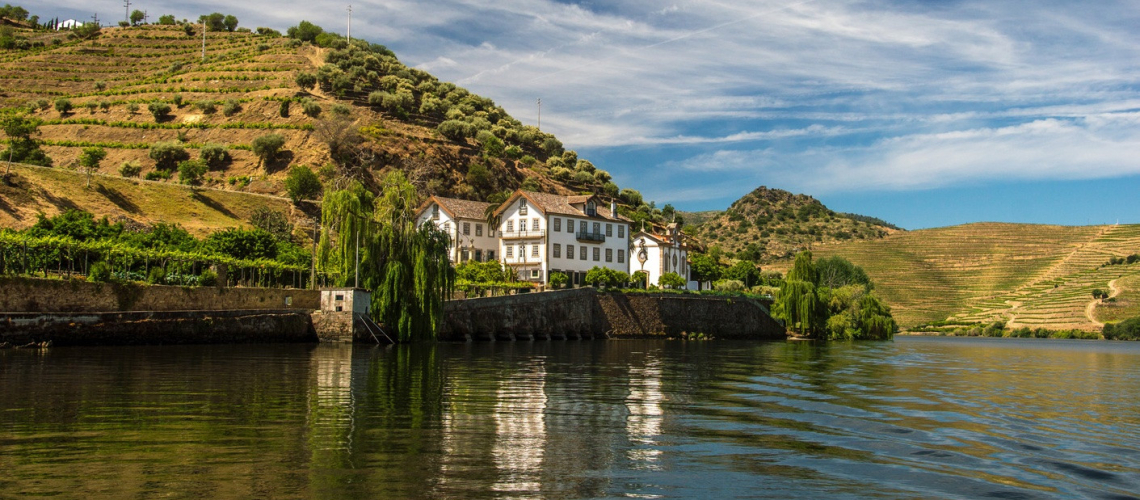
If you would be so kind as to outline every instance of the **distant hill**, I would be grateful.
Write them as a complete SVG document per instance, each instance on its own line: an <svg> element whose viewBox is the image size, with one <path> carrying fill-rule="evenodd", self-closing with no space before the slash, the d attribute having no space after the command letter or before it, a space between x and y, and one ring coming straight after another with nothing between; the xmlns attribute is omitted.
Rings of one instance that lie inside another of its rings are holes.
<svg viewBox="0 0 1140 500"><path fill-rule="evenodd" d="M717 246L726 251L736 253L748 250L751 244L759 254L759 261L766 262L787 258L802 250L825 244L854 240L875 240L902 230L894 226L874 218L832 211L811 196L761 186L733 203L728 209L722 212L684 213L686 223L695 225L695 236L707 246Z"/></svg>
<svg viewBox="0 0 1140 500"><path fill-rule="evenodd" d="M1104 265L1111 259L1140 253L1140 225L1094 226L1074 227L1024 224L980 223L949 227L898 232L877 240L849 241L812 247L815 258L840 255L863 267L875 283L877 292L887 301L901 326L908 329L926 323L947 321L964 325L1004 321L1012 327L1095 330L1101 321L1117 320L1140 314L1140 264ZM1120 290L1115 302L1106 303L1093 300L1092 291L1097 288L1107 291ZM789 260L771 267L790 267Z"/></svg>

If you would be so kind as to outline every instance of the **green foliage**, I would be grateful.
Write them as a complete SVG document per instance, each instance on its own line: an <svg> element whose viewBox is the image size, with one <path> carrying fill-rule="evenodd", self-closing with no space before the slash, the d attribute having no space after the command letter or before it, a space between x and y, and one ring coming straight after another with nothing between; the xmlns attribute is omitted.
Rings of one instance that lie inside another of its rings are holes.
<svg viewBox="0 0 1140 500"><path fill-rule="evenodd" d="M718 259L711 255L693 252L689 254L691 277L698 282L714 282L722 278L722 270Z"/></svg>
<svg viewBox="0 0 1140 500"><path fill-rule="evenodd" d="M741 282L744 287L751 288L760 285L762 281L761 270L750 261L741 260L724 271L722 275L724 279L733 280Z"/></svg>
<svg viewBox="0 0 1140 500"><path fill-rule="evenodd" d="M145 14L143 11L137 10L132 11L129 17L131 25L138 25L145 20Z"/></svg>
<svg viewBox="0 0 1140 500"><path fill-rule="evenodd" d="M239 24L239 19L232 15L226 15L223 21L226 30L230 32L234 32L237 28Z"/></svg>
<svg viewBox="0 0 1140 500"><path fill-rule="evenodd" d="M180 183L190 185L199 185L203 177L208 170L208 166L205 161L199 160L186 160L178 163L178 167Z"/></svg>
<svg viewBox="0 0 1140 500"><path fill-rule="evenodd" d="M218 277L217 273L210 269L204 269L200 275L198 281L198 286L216 286L218 282Z"/></svg>
<svg viewBox="0 0 1140 500"><path fill-rule="evenodd" d="M456 279L471 283L488 284L505 283L513 281L515 277L513 272L498 261L493 260L482 262L470 260L455 267Z"/></svg>
<svg viewBox="0 0 1140 500"><path fill-rule="evenodd" d="M217 12L215 12L208 15L203 15L199 17L199 22L205 24L208 30L218 32L226 30L227 28L225 24L225 15ZM236 29L236 17L234 20Z"/></svg>
<svg viewBox="0 0 1140 500"><path fill-rule="evenodd" d="M811 252L805 251L797 255L795 262L784 283L780 288L776 298L775 306L772 311L774 316L785 321L786 327L802 335L815 336L822 332L828 319L827 310L816 289L818 274L812 262Z"/></svg>
<svg viewBox="0 0 1140 500"><path fill-rule="evenodd" d="M199 148L199 159L203 162L211 169L221 169L230 158L229 154L225 146L218 144L205 144Z"/></svg>
<svg viewBox="0 0 1140 500"><path fill-rule="evenodd" d="M448 139L457 142L463 142L466 138L471 137L475 134L476 130L472 125L466 122L457 120L447 120L437 125L437 131L442 135Z"/></svg>
<svg viewBox="0 0 1140 500"><path fill-rule="evenodd" d="M549 279L549 283L553 289L558 289L562 288L570 281L567 275L561 272L555 271L550 274Z"/></svg>
<svg viewBox="0 0 1140 500"><path fill-rule="evenodd" d="M112 281L111 267L105 261L100 261L91 265L87 276L87 280L93 282L108 282Z"/></svg>
<svg viewBox="0 0 1140 500"><path fill-rule="evenodd" d="M1102 289L1094 289L1091 294L1094 299L1103 299L1108 297L1108 294Z"/></svg>
<svg viewBox="0 0 1140 500"><path fill-rule="evenodd" d="M1 160L51 167L53 161L41 150L38 142L31 137L38 134L41 121L37 119L18 114L0 115L0 127L9 139L8 148L0 153Z"/></svg>
<svg viewBox="0 0 1140 500"><path fill-rule="evenodd" d="M626 273L605 267L594 266L587 273L584 280L587 284L597 287L622 287L630 281L630 277Z"/></svg>
<svg viewBox="0 0 1140 500"><path fill-rule="evenodd" d="M138 162L134 161L124 161L119 168L119 172L122 177L137 177L140 175L142 168Z"/></svg>
<svg viewBox="0 0 1140 500"><path fill-rule="evenodd" d="M330 110L333 114L338 116L345 117L349 116L351 113L351 109L348 105L341 103L335 103L331 106Z"/></svg>
<svg viewBox="0 0 1140 500"><path fill-rule="evenodd" d="M287 216L283 212L270 209L266 207L258 207L252 213L250 219L250 223L253 227L269 233L278 241L291 241L293 229L293 224L289 222Z"/></svg>
<svg viewBox="0 0 1140 500"><path fill-rule="evenodd" d="M661 275L658 281L658 286L663 288L680 289L685 287L686 283L683 277L674 272L669 272Z"/></svg>
<svg viewBox="0 0 1140 500"><path fill-rule="evenodd" d="M203 242L203 247L212 253L229 256L239 259L253 260L260 259L274 259L277 255L277 241L272 234L260 229L229 228L210 234Z"/></svg>
<svg viewBox="0 0 1140 500"><path fill-rule="evenodd" d="M830 339L860 340L867 339L883 340L892 338L899 328L890 313L890 308L884 304L864 285L855 284L829 290L828 309L830 315L826 322L826 328ZM1004 326L1000 321L989 326L985 331L988 336L1001 336Z"/></svg>
<svg viewBox="0 0 1140 500"><path fill-rule="evenodd" d="M481 146L484 154L490 157L502 157L505 147L503 141L490 132L484 130L478 132L476 135L476 140Z"/></svg>
<svg viewBox="0 0 1140 500"><path fill-rule="evenodd" d="M864 270L843 257L835 256L819 259L815 264L818 273L820 286L831 288L838 288L850 285L869 285L871 281Z"/></svg>
<svg viewBox="0 0 1140 500"><path fill-rule="evenodd" d="M106 157L107 153L103 148L95 147L88 147L83 149L79 159L80 165L86 168L89 174L92 171L97 170L102 160Z"/></svg>
<svg viewBox="0 0 1140 500"><path fill-rule="evenodd" d="M484 190L489 189L492 185L492 178L490 170L481 162L473 162L468 168L466 176L466 180L468 184L480 190Z"/></svg>
<svg viewBox="0 0 1140 500"><path fill-rule="evenodd" d="M275 161L281 149L285 143L284 137L279 134L271 133L259 137L254 140L251 145L251 150L259 159L259 166L269 166Z"/></svg>
<svg viewBox="0 0 1140 500"><path fill-rule="evenodd" d="M211 100L201 100L194 104L200 111L207 115L212 114L216 111L216 103Z"/></svg>
<svg viewBox="0 0 1140 500"><path fill-rule="evenodd" d="M181 144L175 141L155 143L149 150L149 158L155 161L157 169L170 172L177 167L179 162L184 161L189 159L189 155L185 150Z"/></svg>
<svg viewBox="0 0 1140 500"><path fill-rule="evenodd" d="M69 113L73 109L73 105L71 101L65 98L59 98L54 101L54 105L55 109L61 116Z"/></svg>
<svg viewBox="0 0 1140 500"><path fill-rule="evenodd" d="M176 19L174 15L166 14L168 15L163 15L159 17L158 24L161 25L176 25Z"/></svg>
<svg viewBox="0 0 1140 500"><path fill-rule="evenodd" d="M101 32L101 24L90 22L72 29L68 37L73 37L82 40L89 40L98 36Z"/></svg>
<svg viewBox="0 0 1140 500"><path fill-rule="evenodd" d="M169 118L169 114L171 110L170 105L162 102L155 101L155 102L148 103L147 108L154 118L156 122L162 122Z"/></svg>
<svg viewBox="0 0 1140 500"><path fill-rule="evenodd" d="M289 38L291 38L306 42L314 42L317 36L325 32L322 28L310 22L302 20L297 26L288 28L286 33Z"/></svg>
<svg viewBox="0 0 1140 500"><path fill-rule="evenodd" d="M177 107L181 108L185 103L183 95L180 93L174 93L171 100Z"/></svg>
<svg viewBox="0 0 1140 500"><path fill-rule="evenodd" d="M619 197L624 204L636 208L644 203L641 193L636 190L627 188L620 190Z"/></svg>
<svg viewBox="0 0 1140 500"><path fill-rule="evenodd" d="M320 105L316 102L309 98L301 99L300 105L301 103L302 110L305 115L315 118L321 114L322 109Z"/></svg>
<svg viewBox="0 0 1140 500"><path fill-rule="evenodd" d="M290 101L286 100L282 100L279 105L279 116L283 118L289 117L290 105Z"/></svg>
<svg viewBox="0 0 1140 500"><path fill-rule="evenodd" d="M150 268L147 274L146 282L149 284L164 284L166 280L166 269L160 266L156 266Z"/></svg>
<svg viewBox="0 0 1140 500"><path fill-rule="evenodd" d="M139 105L137 103L131 102L126 105L126 108L128 112L132 115L133 115L137 113L139 109Z"/></svg>
<svg viewBox="0 0 1140 500"><path fill-rule="evenodd" d="M1109 323L1104 326L1101 333L1106 340L1140 340L1140 318L1132 318L1116 323Z"/></svg>
<svg viewBox="0 0 1140 500"><path fill-rule="evenodd" d="M308 72L298 72L294 79L295 83L301 88L305 90L311 90L317 85L317 78L315 74Z"/></svg>
<svg viewBox="0 0 1140 500"><path fill-rule="evenodd" d="M295 203L302 200L315 198L320 192L322 188L321 182L315 173L309 167L302 165L295 165L289 171L285 180L285 186L289 197Z"/></svg>
<svg viewBox="0 0 1140 500"><path fill-rule="evenodd" d="M144 179L150 181L154 181L167 180L171 178L172 174L172 170L160 170L156 169L147 173L144 177Z"/></svg>

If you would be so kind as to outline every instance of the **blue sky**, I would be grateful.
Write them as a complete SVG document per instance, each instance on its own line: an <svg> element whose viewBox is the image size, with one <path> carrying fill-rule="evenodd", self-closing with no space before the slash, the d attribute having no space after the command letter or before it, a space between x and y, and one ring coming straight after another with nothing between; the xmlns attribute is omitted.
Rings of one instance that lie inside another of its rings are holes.
<svg viewBox="0 0 1140 500"><path fill-rule="evenodd" d="M687 210L722 209L760 184L813 195L834 209L873 215L910 229L982 221L1072 224L1140 222L1140 29L1140 3L1132 1L675 1L562 2L549 0L438 1L353 0L353 35L390 46L404 61L494 100L526 124L538 122L536 99L542 99L541 127L613 175L620 186L640 189L646 198ZM179 3L161 0L132 7L189 18L213 11L236 14L244 25L284 28L305 19L343 34L348 3L252 0L239 3ZM121 1L51 0L27 9L44 17L99 14L102 20L124 15Z"/></svg>

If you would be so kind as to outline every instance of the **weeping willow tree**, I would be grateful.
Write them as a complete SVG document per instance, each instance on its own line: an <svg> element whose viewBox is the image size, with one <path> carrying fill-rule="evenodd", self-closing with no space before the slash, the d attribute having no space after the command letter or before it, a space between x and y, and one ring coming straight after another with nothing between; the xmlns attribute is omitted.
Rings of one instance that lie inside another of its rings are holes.
<svg viewBox="0 0 1140 500"><path fill-rule="evenodd" d="M449 237L432 224L426 224L421 228L415 227L416 192L401 171L394 171L384 178L382 194L377 199L356 181L346 188L326 194L322 207L323 227L318 257L323 271L330 273L341 286L354 285L359 271L359 286L372 290L371 313L374 319L395 330L400 342L433 339L443 313L443 300L452 293L455 277L448 258Z"/></svg>
<svg viewBox="0 0 1140 500"><path fill-rule="evenodd" d="M788 273L784 282L779 289L773 309L774 315L784 320L786 327L801 335L814 336L823 330L827 321L827 310L817 291L818 273L812 262L812 255L809 250L797 255L793 267Z"/></svg>

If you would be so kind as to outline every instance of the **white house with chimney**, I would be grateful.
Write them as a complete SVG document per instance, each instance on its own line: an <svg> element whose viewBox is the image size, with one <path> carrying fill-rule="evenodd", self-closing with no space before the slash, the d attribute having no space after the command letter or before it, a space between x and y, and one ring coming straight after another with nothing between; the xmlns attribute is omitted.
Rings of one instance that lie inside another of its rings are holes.
<svg viewBox="0 0 1140 500"><path fill-rule="evenodd" d="M686 283L688 289L697 289L697 283L691 280L691 276L688 259L688 247L685 242L685 236L676 223L672 223L662 228L655 228L641 231L633 235L631 249L633 261L630 265L630 272L645 271L648 275L648 285L659 285L659 281L662 275L672 272L681 276Z"/></svg>
<svg viewBox="0 0 1140 500"><path fill-rule="evenodd" d="M452 263L457 264L471 260L482 262L497 259L500 245L495 228L487 222L488 210L495 205L489 203L433 196L423 203L417 211L416 226L421 228L423 224L432 223L451 237L449 256Z"/></svg>
<svg viewBox="0 0 1140 500"><path fill-rule="evenodd" d="M567 275L573 285L583 284L586 273L595 266L609 268L629 274L630 220L616 213L616 204L612 202L607 206L595 195L565 196L517 190L494 212L499 220L499 255L502 262L517 272L521 280L547 283L552 272L561 272Z"/></svg>

